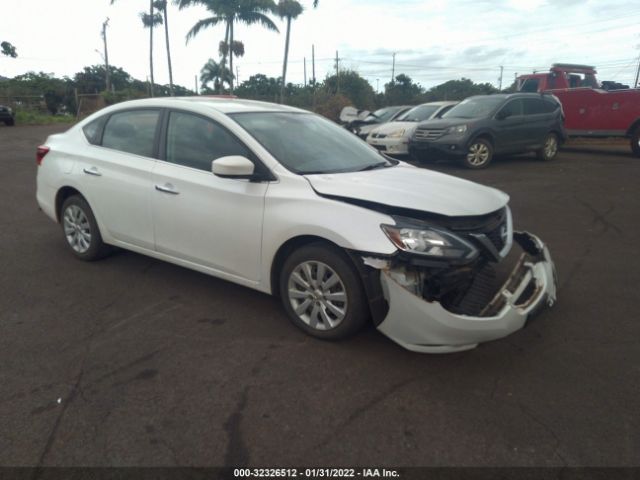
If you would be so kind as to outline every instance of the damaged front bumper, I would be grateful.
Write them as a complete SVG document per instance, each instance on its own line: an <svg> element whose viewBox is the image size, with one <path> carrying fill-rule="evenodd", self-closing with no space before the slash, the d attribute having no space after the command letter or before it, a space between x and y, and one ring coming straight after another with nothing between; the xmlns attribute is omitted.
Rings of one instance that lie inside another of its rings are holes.
<svg viewBox="0 0 640 480"><path fill-rule="evenodd" d="M451 312L438 301L428 301L419 294L415 280L405 275L401 270L392 268L382 260L364 258L365 263L379 270L383 293L388 305L389 310L378 326L379 330L400 345L412 351L428 353L446 353L462 351L474 348L480 343L504 337L522 328L533 313L546 306L551 306L555 302L557 284L555 268L548 249L537 236L524 232L514 232L514 239L524 252L506 280L480 312L474 316Z"/></svg>

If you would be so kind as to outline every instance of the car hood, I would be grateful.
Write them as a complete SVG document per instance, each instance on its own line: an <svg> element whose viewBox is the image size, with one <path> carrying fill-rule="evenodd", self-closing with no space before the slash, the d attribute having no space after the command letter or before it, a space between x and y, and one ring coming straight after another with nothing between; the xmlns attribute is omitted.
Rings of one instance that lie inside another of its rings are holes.
<svg viewBox="0 0 640 480"><path fill-rule="evenodd" d="M440 119L433 119L424 121L419 123L418 126L420 128L429 128L440 129L458 125L471 125L479 120L478 118L444 118Z"/></svg>
<svg viewBox="0 0 640 480"><path fill-rule="evenodd" d="M362 172L304 175L318 194L367 201L390 206L423 211L446 216L471 216L482 215L493 212L505 206L509 199L508 195L498 190L448 175L416 167L400 162L397 166Z"/></svg>
<svg viewBox="0 0 640 480"><path fill-rule="evenodd" d="M405 129L405 136L409 136L415 129L418 124L419 123L415 122L393 121L395 122L389 122L379 126L372 130L371 134L374 132L380 134L389 134L399 129Z"/></svg>

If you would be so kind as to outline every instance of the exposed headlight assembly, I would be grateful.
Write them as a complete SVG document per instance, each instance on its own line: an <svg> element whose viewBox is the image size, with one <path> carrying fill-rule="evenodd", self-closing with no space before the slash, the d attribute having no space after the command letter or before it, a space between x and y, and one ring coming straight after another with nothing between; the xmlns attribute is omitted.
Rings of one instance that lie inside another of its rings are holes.
<svg viewBox="0 0 640 480"><path fill-rule="evenodd" d="M457 259L459 260L472 259L478 255L478 250L470 243L462 238L455 235L444 230L433 227L409 227L386 225L382 224L381 227L393 244L399 249L411 253L439 258Z"/></svg>
<svg viewBox="0 0 640 480"><path fill-rule="evenodd" d="M467 130L467 125L455 125L457 126L452 126L447 129L447 134L461 135L465 133Z"/></svg>

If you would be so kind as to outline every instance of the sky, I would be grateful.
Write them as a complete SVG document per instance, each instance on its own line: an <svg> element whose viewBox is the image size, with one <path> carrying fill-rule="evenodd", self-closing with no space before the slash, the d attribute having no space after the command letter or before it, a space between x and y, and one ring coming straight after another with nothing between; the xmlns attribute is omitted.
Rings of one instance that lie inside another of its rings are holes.
<svg viewBox="0 0 640 480"><path fill-rule="evenodd" d="M290 55L287 81L304 83L304 60L306 56L307 78L311 78L311 51L315 44L316 76L320 81L335 68L336 50L340 59L340 68L355 69L380 91L391 78L393 58L395 52L395 74L405 73L426 88L461 77L498 86L502 67L503 87L511 84L516 74L545 71L555 62L589 64L598 67L599 79L634 84L640 53L640 4L623 0L321 0L317 9L312 8L312 0L300 0L306 10L292 25ZM148 0L118 0L111 6L109 0L0 0L0 41L10 41L20 54L16 60L0 55L0 76L12 77L32 70L71 76L87 65L102 63L102 23L109 17L108 39L110 63L145 81L149 74L148 58L149 48L148 30L143 29L139 14L148 7ZM208 58L218 58L218 44L225 34L223 25L203 31L187 44L184 37L195 22L209 15L202 7L180 9L170 4L169 11L170 40L175 83L194 89L196 76ZM257 73L281 76L285 36L285 22L275 19L281 33L269 31L259 26L236 26L235 38L244 42L246 54L235 62L240 82ZM163 29L155 29L155 83L169 83Z"/></svg>

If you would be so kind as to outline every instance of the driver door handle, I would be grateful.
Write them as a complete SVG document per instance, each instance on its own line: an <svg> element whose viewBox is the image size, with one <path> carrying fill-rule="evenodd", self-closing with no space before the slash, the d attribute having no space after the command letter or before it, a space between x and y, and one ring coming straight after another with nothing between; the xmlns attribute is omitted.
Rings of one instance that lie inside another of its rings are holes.
<svg viewBox="0 0 640 480"><path fill-rule="evenodd" d="M158 191L174 195L178 195L180 192L176 190L174 186L169 183L167 183L163 185L155 185L155 189Z"/></svg>
<svg viewBox="0 0 640 480"><path fill-rule="evenodd" d="M98 170L96 167L92 167L88 168L84 168L83 170L85 174L87 174L95 176L102 176L102 175Z"/></svg>

